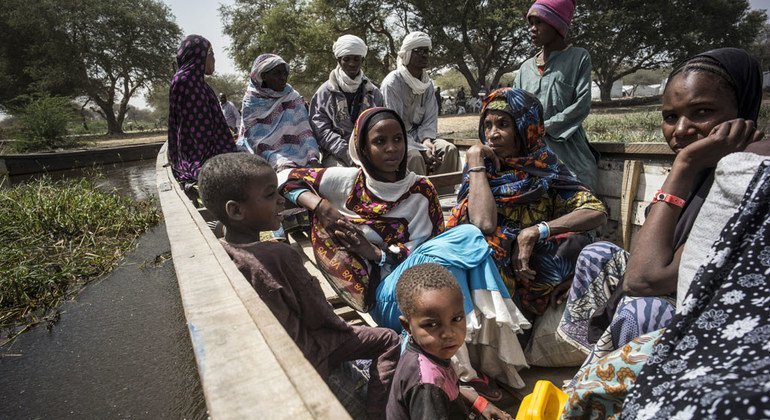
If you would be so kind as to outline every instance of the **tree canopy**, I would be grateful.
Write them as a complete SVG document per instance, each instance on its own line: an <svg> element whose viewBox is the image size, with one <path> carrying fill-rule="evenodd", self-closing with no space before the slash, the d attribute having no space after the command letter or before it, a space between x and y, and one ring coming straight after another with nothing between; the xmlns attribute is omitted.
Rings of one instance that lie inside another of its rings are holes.
<svg viewBox="0 0 770 420"><path fill-rule="evenodd" d="M129 101L137 91L153 82L169 78L173 71L174 54L181 38L181 32L167 6L157 0L129 0L122 2L104 2L96 0L43 0L35 2L19 0L8 0L0 13L0 28L4 29L0 43L0 73L9 70L4 76L13 86L0 91L0 100L4 104L21 94L49 92L89 97L99 108L108 125L109 133L121 133ZM6 39L15 42L10 46L6 43Z"/></svg>
<svg viewBox="0 0 770 420"><path fill-rule="evenodd" d="M434 48L431 65L438 69L449 65L461 72L474 95L483 87L497 84L503 74L514 70L535 51L528 38L524 17L531 0L486 0L479 2L452 0L441 2L426 0L236 0L234 4L220 9L227 34L233 39L231 52L241 70L248 71L254 58L264 52L278 53L292 65L292 83L306 96L324 81L335 64L330 47L337 36L347 33L357 34L370 46L364 71L377 82L395 67L395 56L403 36L411 30L423 30L432 37ZM719 46L751 47L766 18L764 11L750 11L748 0L580 0L568 42L587 49L592 57L596 82L602 90L602 99L608 99L613 81L642 69L656 69L673 63L698 52Z"/></svg>
<svg viewBox="0 0 770 420"><path fill-rule="evenodd" d="M584 0L579 3L570 33L573 34L572 43L587 49L591 55L596 83L601 88L601 100L609 100L613 82L640 69L655 69L684 59L689 56L712 48L728 46L749 48L767 17L764 11L750 11L748 0Z"/></svg>

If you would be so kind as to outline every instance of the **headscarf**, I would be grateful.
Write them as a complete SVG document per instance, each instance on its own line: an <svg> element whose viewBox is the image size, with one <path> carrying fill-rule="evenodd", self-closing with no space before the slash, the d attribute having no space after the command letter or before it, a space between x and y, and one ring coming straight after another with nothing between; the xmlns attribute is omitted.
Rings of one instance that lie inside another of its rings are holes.
<svg viewBox="0 0 770 420"><path fill-rule="evenodd" d="M168 148L168 158L175 178L181 183L196 183L200 168L207 159L218 154L236 151L234 142L223 114L217 96L206 82L204 77L206 60L211 43L200 35L189 35L182 42L177 52L177 61L178 69L171 81L169 93Z"/></svg>
<svg viewBox="0 0 770 420"><path fill-rule="evenodd" d="M415 247L444 230L443 216L436 192L428 180L406 169L406 151L399 167L398 180L394 182L381 181L372 177L373 167L363 152L370 128L384 117L398 121L405 136L406 134L403 123L397 113L389 109L378 107L364 110L358 119L349 143L350 156L361 168L338 167L311 169L295 169L278 174L282 194L293 191L311 189L319 194L351 222L360 226L367 236L376 245L398 248L396 264L403 261ZM366 311L372 299L366 293L374 291L370 278L376 283L396 265L387 263L382 269L341 247L319 223L313 213L311 237L316 260L342 298L357 310Z"/></svg>
<svg viewBox="0 0 770 420"><path fill-rule="evenodd" d="M409 73L406 67L409 63L411 59L412 50L423 47L432 48L432 43L430 38L425 32L415 31L406 35L398 52L397 65L397 70L405 81L409 86L415 95L419 95L425 92L432 84L431 80L425 71L421 79L417 79Z"/></svg>
<svg viewBox="0 0 770 420"><path fill-rule="evenodd" d="M563 37L565 38L575 12L576 0L537 0L530 8L527 14L527 19L533 16L537 17L551 26Z"/></svg>
<svg viewBox="0 0 770 420"><path fill-rule="evenodd" d="M479 127L479 136L483 144L487 141L483 124L487 112L492 109L504 112L511 116L515 124L518 138L525 143L526 152L524 156L502 159L500 171L496 171L491 160L485 160L488 181L498 208L536 203L552 189L559 191L560 195L566 199L581 191L589 191L588 187L581 183L557 157L542 139L545 132L542 106L537 97L521 89L502 88L492 92L483 102ZM509 229L505 223L498 223L497 232L486 237L495 251L495 258L499 261L507 259L510 249L508 245L517 236L520 229ZM446 226L451 227L468 221L469 175L466 170L457 199L457 203Z"/></svg>
<svg viewBox="0 0 770 420"><path fill-rule="evenodd" d="M715 62L724 69L732 80L731 84L734 89L738 106L738 117L757 122L762 99L762 74L758 62L744 50L735 48L721 48L699 54L685 61L675 68L671 74L675 75L690 62L699 58L709 58ZM702 175L687 200L687 203L680 217L675 230L674 239L675 248L678 248L685 243L696 218L713 182L714 176L712 169Z"/></svg>
<svg viewBox="0 0 770 420"><path fill-rule="evenodd" d="M678 69L695 59L705 57L715 61L727 72L732 79L738 106L738 117L757 122L762 99L762 75L761 68L757 60L742 49L734 48L721 48L708 51L697 55L679 65L672 73L676 73Z"/></svg>
<svg viewBox="0 0 770 420"><path fill-rule="evenodd" d="M271 70L279 65L285 65L288 73L290 69L288 65L280 56L273 54L262 54L256 58L252 65L252 68L249 76L256 86L261 87L263 82L262 74Z"/></svg>
<svg viewBox="0 0 770 420"><path fill-rule="evenodd" d="M318 165L319 155L318 145L310 127L308 113L302 96L287 83L283 90L279 92L263 86L262 74L280 65L288 66L282 58L274 54L261 54L253 63L247 88L242 105L242 123L237 144L242 150L259 155L266 159L276 171L288 168L314 166Z"/></svg>
<svg viewBox="0 0 770 420"><path fill-rule="evenodd" d="M339 37L333 44L333 50L335 58L339 58L350 55L355 55L364 57L367 55L368 49L366 45L362 39L354 35L347 34Z"/></svg>
<svg viewBox="0 0 770 420"><path fill-rule="evenodd" d="M389 119L397 120L404 134L406 135L405 126L401 118L394 110L382 107L373 107L362 112L357 120L352 136L354 141L349 143L349 154L353 162L358 166L361 166L369 179L375 170L371 162L363 151L367 141L368 130L377 122ZM407 178L407 148L405 144L404 156L399 166L397 177L398 181ZM382 118L383 114L389 114L390 118ZM404 140L406 143L406 137L405 135Z"/></svg>
<svg viewBox="0 0 770 420"><path fill-rule="evenodd" d="M333 45L334 56L338 59L345 56L354 55L364 57L366 56L368 49L366 45L362 39L354 35L343 35L337 39ZM344 72L339 63L330 75L330 79L334 78L337 85L343 92L350 93L357 93L365 79L362 69L353 80Z"/></svg>

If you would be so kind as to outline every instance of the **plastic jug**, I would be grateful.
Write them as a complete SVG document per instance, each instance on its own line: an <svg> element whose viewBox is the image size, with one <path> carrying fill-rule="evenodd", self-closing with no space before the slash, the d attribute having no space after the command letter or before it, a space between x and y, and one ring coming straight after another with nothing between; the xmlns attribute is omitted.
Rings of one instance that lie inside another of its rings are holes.
<svg viewBox="0 0 770 420"><path fill-rule="evenodd" d="M516 420L555 420L559 418L568 399L568 395L549 381L545 380L540 380L536 384L532 393L528 395L523 399L516 416Z"/></svg>

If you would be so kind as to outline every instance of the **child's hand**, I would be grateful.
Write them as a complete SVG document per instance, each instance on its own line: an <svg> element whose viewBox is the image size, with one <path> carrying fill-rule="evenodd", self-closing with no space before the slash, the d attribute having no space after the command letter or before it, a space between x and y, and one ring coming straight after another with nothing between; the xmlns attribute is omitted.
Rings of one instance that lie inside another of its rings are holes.
<svg viewBox="0 0 770 420"><path fill-rule="evenodd" d="M513 420L512 416L506 412L501 410L491 403L488 403L484 409L481 414L484 419L496 419Z"/></svg>

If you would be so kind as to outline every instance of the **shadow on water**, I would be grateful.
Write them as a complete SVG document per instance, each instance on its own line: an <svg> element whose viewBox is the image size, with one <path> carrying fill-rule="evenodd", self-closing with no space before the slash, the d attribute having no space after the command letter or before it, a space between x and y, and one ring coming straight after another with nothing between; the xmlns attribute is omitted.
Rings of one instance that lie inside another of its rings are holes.
<svg viewBox="0 0 770 420"><path fill-rule="evenodd" d="M112 273L81 291L75 299L63 305L61 318L50 330L39 326L23 334L12 343L0 348L0 418L176 418L199 419L208 416L186 324L164 225L160 224L142 236L138 245ZM154 160L108 167L101 171L106 177L99 183L107 189L115 188L140 200L155 194ZM81 171L66 171L51 177L83 176ZM16 177L12 183L24 182Z"/></svg>

